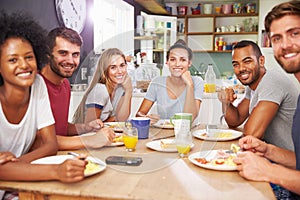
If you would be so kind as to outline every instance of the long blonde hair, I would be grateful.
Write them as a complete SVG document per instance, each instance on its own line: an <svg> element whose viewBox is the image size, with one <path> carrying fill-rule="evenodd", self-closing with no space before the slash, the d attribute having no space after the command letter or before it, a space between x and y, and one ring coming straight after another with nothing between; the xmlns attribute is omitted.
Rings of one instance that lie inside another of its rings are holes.
<svg viewBox="0 0 300 200"><path fill-rule="evenodd" d="M92 80L85 93L79 105L76 110L75 114L73 116L73 123L84 123L85 116L85 104L87 97L92 89L94 88L97 83L100 83L105 84L108 91L109 95L111 95L114 89L113 82L112 84L111 80L108 75L108 70L114 56L119 55L123 57L126 64L126 61L125 56L122 51L116 48L109 48L103 52L98 62L97 67Z"/></svg>

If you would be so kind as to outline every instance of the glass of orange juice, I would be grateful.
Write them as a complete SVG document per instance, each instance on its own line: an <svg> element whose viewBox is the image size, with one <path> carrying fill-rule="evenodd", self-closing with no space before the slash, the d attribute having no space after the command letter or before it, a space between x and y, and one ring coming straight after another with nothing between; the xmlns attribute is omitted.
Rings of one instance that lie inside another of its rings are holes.
<svg viewBox="0 0 300 200"><path fill-rule="evenodd" d="M125 135L123 137L123 141L126 148L126 150L130 152L135 151L136 145L138 141L138 132L137 128L133 127L128 127L124 129L124 133Z"/></svg>
<svg viewBox="0 0 300 200"><path fill-rule="evenodd" d="M192 143L192 139L191 132L189 131L180 131L176 134L175 139L176 143L176 147L180 157L182 158L187 156L190 151Z"/></svg>

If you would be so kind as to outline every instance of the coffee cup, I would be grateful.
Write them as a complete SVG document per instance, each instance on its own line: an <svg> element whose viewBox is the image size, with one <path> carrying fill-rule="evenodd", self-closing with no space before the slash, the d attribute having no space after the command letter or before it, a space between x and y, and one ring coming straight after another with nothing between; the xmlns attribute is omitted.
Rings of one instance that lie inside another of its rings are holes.
<svg viewBox="0 0 300 200"><path fill-rule="evenodd" d="M204 14L212 14L212 4L204 4L203 8L204 6Z"/></svg>
<svg viewBox="0 0 300 200"><path fill-rule="evenodd" d="M192 126L192 113L175 113L175 115L170 118L170 120L171 124L175 125L176 124L172 121L177 120L183 119L188 120L189 120L190 124L190 129Z"/></svg>
<svg viewBox="0 0 300 200"><path fill-rule="evenodd" d="M231 32L235 32L236 29L234 25L230 25L229 28L230 33Z"/></svg>
<svg viewBox="0 0 300 200"><path fill-rule="evenodd" d="M150 118L144 117L133 117L135 118L131 118L129 121L132 125L132 126L137 128L138 132L138 139L147 139L149 136L150 120Z"/></svg>
<svg viewBox="0 0 300 200"><path fill-rule="evenodd" d="M236 24L235 26L236 32L241 32L241 25L240 24Z"/></svg>
<svg viewBox="0 0 300 200"><path fill-rule="evenodd" d="M220 14L221 12L221 7L215 7L215 12L216 14Z"/></svg>
<svg viewBox="0 0 300 200"><path fill-rule="evenodd" d="M222 6L222 10L223 14L231 14L232 12L232 4L223 4Z"/></svg>
<svg viewBox="0 0 300 200"><path fill-rule="evenodd" d="M227 32L227 27L223 26L221 26L221 32Z"/></svg>

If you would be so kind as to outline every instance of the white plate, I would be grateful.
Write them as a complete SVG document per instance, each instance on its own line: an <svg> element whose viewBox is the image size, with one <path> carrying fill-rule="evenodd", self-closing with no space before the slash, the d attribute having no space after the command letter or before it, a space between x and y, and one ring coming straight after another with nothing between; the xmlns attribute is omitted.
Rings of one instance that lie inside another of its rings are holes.
<svg viewBox="0 0 300 200"><path fill-rule="evenodd" d="M162 119L158 121L154 124L153 125L154 127L168 129L173 129L174 127L175 126L171 124L169 119Z"/></svg>
<svg viewBox="0 0 300 200"><path fill-rule="evenodd" d="M149 148L157 151L164 152L177 152L177 148L176 147L174 148L162 148L161 145L161 140L156 140L154 141L149 142L145 145ZM174 142L174 139L162 139L162 141L166 143L170 143ZM192 144L191 147L192 149L194 146L194 144Z"/></svg>
<svg viewBox="0 0 300 200"><path fill-rule="evenodd" d="M230 129L214 129L215 132L211 134L213 134L222 132L226 133L230 133L233 134L229 137L221 137L209 136L205 135L206 131L207 133L206 129L199 129L201 130L196 130L192 132L192 135L197 138L210 141L227 141L236 139L242 136L243 134L242 132Z"/></svg>
<svg viewBox="0 0 300 200"><path fill-rule="evenodd" d="M124 144L124 142L114 142L108 145L105 145L110 147L119 146L123 146Z"/></svg>
<svg viewBox="0 0 300 200"><path fill-rule="evenodd" d="M64 162L65 160L70 159L74 159L74 156L70 155L57 155L55 156L51 156L38 159L31 162L33 164L60 164ZM106 167L106 163L105 163L99 159L91 157L88 156L87 159L98 164L99 167L95 170L94 171L89 173L85 173L86 178L88 176L90 176L99 173L105 169Z"/></svg>
<svg viewBox="0 0 300 200"><path fill-rule="evenodd" d="M119 133L123 132L123 130L125 126L125 122L105 122L104 125L104 127L111 127L114 131Z"/></svg>
<svg viewBox="0 0 300 200"><path fill-rule="evenodd" d="M195 160L195 158L204 158L208 161L215 158L217 153L220 150L209 150L211 151L206 151L198 152L191 154L188 158L190 161L191 162L196 165L204 168L209 169L223 171L233 171L237 170L237 166L223 164L221 165L215 165L210 163L204 164L202 164Z"/></svg>

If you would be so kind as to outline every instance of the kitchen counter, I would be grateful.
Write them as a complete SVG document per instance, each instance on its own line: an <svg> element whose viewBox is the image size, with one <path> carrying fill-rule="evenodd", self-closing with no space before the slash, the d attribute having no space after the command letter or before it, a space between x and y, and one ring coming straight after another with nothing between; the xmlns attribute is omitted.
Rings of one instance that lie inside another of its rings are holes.
<svg viewBox="0 0 300 200"><path fill-rule="evenodd" d="M197 118L196 120L195 118L195 123L209 123L207 122L215 123L219 123L220 118L222 114L221 104L217 97L217 93L204 93L203 95L203 99L201 105L199 114ZM72 91L71 94L71 98L69 112L69 120L71 123L73 115L75 112L85 92L86 91ZM131 107L131 112L130 117L135 117L136 114L141 104L146 93L144 92L139 92L135 91L132 96ZM157 112L156 104L151 108L150 113L156 114ZM238 94L238 99L239 99L245 94Z"/></svg>

